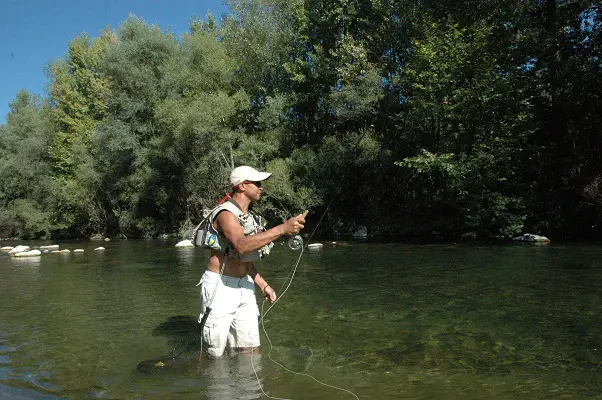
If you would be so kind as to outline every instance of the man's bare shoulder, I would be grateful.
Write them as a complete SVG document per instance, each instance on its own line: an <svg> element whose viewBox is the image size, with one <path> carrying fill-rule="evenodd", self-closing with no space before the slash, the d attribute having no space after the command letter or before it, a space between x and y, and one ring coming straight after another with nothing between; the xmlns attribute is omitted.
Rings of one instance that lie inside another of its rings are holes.
<svg viewBox="0 0 602 400"><path fill-rule="evenodd" d="M223 234L230 240L234 236L238 236L243 233L242 227L238 221L237 217L231 211L227 210L222 210L216 217L214 221L215 223L215 228Z"/></svg>

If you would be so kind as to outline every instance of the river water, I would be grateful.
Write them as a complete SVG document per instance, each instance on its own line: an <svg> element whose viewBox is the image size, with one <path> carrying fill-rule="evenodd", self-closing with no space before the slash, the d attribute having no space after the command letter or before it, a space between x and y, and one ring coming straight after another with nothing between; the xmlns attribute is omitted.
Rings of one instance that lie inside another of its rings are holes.
<svg viewBox="0 0 602 400"><path fill-rule="evenodd" d="M110 242L60 243L62 249L84 248L84 254L46 254L34 259L16 259L0 253L0 399L252 399L270 397L293 399L474 399L602 399L602 247L589 245L426 245L351 243L326 244L321 251L304 251L289 290L265 317L261 355L232 354L218 359L198 358L199 340L194 328L199 306L197 284L202 274L207 256L206 250L174 248L171 241L114 241ZM300 254L278 244L270 257L256 266L280 293ZM151 368L136 370L143 360L155 360L141 364ZM92 251L102 244L106 251Z"/></svg>

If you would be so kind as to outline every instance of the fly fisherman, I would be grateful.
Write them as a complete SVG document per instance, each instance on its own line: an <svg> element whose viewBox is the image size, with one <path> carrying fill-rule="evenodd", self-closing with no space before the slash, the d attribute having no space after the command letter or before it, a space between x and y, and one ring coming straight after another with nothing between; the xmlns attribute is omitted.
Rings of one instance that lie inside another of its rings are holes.
<svg viewBox="0 0 602 400"><path fill-rule="evenodd" d="M207 353L214 356L222 356L227 344L230 349L250 350L260 345L258 321L259 311L255 295L255 285L259 287L266 301L274 302L277 296L274 290L265 280L256 269L253 262L268 255L273 245L273 241L284 235L296 235L304 226L305 220L303 214L291 218L284 223L268 230L264 228L263 218L249 214L249 208L251 204L260 200L263 191L262 182L270 177L272 173L260 172L248 166L240 166L231 171L230 180L233 194L210 213L198 237L195 231L195 243L211 250L208 266L200 282L201 288L201 313L199 320L203 329L203 341L208 345Z"/></svg>

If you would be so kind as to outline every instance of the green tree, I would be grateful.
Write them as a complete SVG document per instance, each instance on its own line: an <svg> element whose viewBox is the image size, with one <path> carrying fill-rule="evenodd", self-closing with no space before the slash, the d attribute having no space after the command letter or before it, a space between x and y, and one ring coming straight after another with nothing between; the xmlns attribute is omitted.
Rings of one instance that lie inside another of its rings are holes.
<svg viewBox="0 0 602 400"><path fill-rule="evenodd" d="M109 29L103 31L100 37L92 40L85 34L75 38L69 44L69 52L65 59L56 61L50 64L49 71L51 82L49 86L49 93L52 104L52 114L57 126L57 131L50 151L55 161L55 166L61 174L67 176L73 173L74 164L73 155L73 146L76 141L87 142L95 126L107 115L108 109L107 101L109 97L110 89L108 81L104 78L101 63L110 47L116 43L115 33Z"/></svg>
<svg viewBox="0 0 602 400"><path fill-rule="evenodd" d="M427 175L425 179L414 180L414 192L427 194L419 199L431 205L433 212L428 218L450 219L462 218L470 229L474 229L481 235L513 235L523 229L524 205L519 190L521 182L515 169L523 139L516 135L523 113L519 106L521 90L513 76L505 71L490 50L489 41L493 27L482 23L464 29L451 22L439 23L434 22L423 39L415 42L412 57L402 74L400 84L403 89L406 110L399 115L400 132L406 140L423 149L417 155L397 164L410 168L418 174Z"/></svg>
<svg viewBox="0 0 602 400"><path fill-rule="evenodd" d="M48 150L51 138L48 109L44 107L39 97L32 95L25 91L20 91L12 103L7 118L7 124L0 127L0 182L0 236L5 237L50 237L55 229L60 228L54 223L52 212L48 208L49 200L52 196L52 185L51 164Z"/></svg>

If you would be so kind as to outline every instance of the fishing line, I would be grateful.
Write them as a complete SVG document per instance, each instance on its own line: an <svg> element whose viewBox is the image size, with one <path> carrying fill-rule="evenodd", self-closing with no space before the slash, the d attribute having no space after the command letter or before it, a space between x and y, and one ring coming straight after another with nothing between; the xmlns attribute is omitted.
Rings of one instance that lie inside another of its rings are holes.
<svg viewBox="0 0 602 400"><path fill-rule="evenodd" d="M294 371L286 367L272 358L271 354L273 350L273 345L265 327L264 320L268 313L285 294L291 286L293 279L303 254L305 246L301 246L301 251L293 268L289 274L290 279L285 280L285 289L264 313L264 308L266 300L263 301L261 311L261 317L259 322L268 341L270 346L270 349L268 353L268 358L274 363L290 373L307 377L324 386L337 390L345 392L353 396L358 400L360 399L356 394L346 389L325 383L311 375L303 372ZM264 390L254 364L254 349L252 346L251 351L251 364L261 391L268 398L278 400L293 400L291 399L281 398L268 395ZM320 223L326 214L335 197L333 196L308 239L309 243L316 232Z"/></svg>
<svg viewBox="0 0 602 400"><path fill-rule="evenodd" d="M307 377L324 386L337 390L345 392L353 396L358 400L360 399L356 394L346 389L336 386L328 384L319 380L313 376L304 372L293 371L282 364L274 360L271 356L273 346L270 338L266 331L263 318L262 317L261 321L262 328L270 345L270 349L268 353L269 359L274 363L290 373ZM270 396L264 391L259 379L258 375L253 362L253 349L251 355L251 360L252 366L262 392L265 396L271 399L284 400L291 400L293 399L288 399ZM264 303L265 305L265 300L262 306L262 312Z"/></svg>
<svg viewBox="0 0 602 400"><path fill-rule="evenodd" d="M360 399L356 394L346 389L324 383L309 374L293 371L289 369L280 363L276 362L271 356L273 346L265 328L264 319L269 312L288 290L292 283L295 274L303 254L305 246L302 246L299 256L293 268L285 281L285 289L264 313L263 311L266 300L265 302L265 298L262 304L262 314L259 322L270 345L270 349L268 353L269 359L280 367L293 374L305 376L324 386L345 392L353 396L358 400ZM270 396L265 392L261 383L253 361L254 351L254 347L251 350L251 364L261 391L267 398L279 400L292 400ZM337 195L333 195L325 210L322 214L310 236L309 235L308 243L310 242L322 220L328 211L332 203ZM363 138L364 138L368 131L365 130L353 147L355 150ZM282 205L280 201L277 198L273 197L275 199Z"/></svg>

